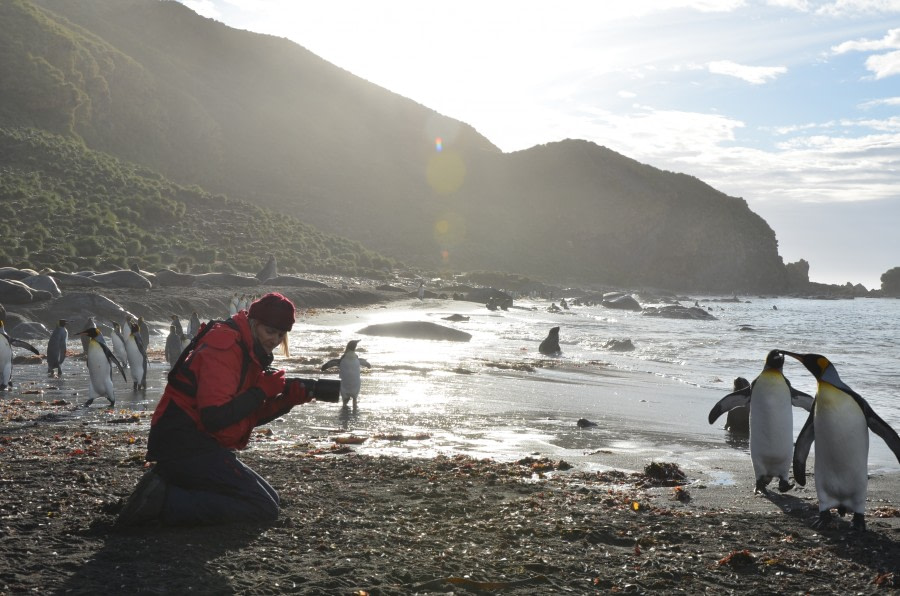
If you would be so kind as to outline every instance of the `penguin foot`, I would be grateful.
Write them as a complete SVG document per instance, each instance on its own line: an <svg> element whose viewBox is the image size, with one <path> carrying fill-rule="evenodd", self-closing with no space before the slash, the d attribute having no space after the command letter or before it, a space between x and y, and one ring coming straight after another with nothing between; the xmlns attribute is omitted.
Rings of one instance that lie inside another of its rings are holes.
<svg viewBox="0 0 900 596"><path fill-rule="evenodd" d="M761 478L757 478L754 493L758 494L769 495L768 491L767 486L771 478L759 477Z"/></svg>
<svg viewBox="0 0 900 596"><path fill-rule="evenodd" d="M86 408L90 407L94 400L94 398L89 398L85 403L83 407Z"/></svg>
<svg viewBox="0 0 900 596"><path fill-rule="evenodd" d="M830 510L826 510L824 511L820 511L819 516L811 525L812 528L817 529L824 529L830 526L832 520L832 516Z"/></svg>
<svg viewBox="0 0 900 596"><path fill-rule="evenodd" d="M780 477L778 487L779 491L783 493L788 491L792 489L795 485L786 479Z"/></svg>
<svg viewBox="0 0 900 596"><path fill-rule="evenodd" d="M866 527L865 516L863 513L854 513L852 518L851 525L851 529L855 531L864 532L866 531Z"/></svg>

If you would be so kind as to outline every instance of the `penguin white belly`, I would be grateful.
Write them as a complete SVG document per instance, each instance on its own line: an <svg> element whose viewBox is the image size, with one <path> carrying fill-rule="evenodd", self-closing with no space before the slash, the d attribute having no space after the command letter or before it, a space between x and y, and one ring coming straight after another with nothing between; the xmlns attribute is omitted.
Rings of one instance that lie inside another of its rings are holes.
<svg viewBox="0 0 900 596"><path fill-rule="evenodd" d="M139 383L143 380L144 374L144 364L143 357L138 349L137 345L133 339L127 340L125 345L128 363L133 383Z"/></svg>
<svg viewBox="0 0 900 596"><path fill-rule="evenodd" d="M361 378L360 374L361 368L358 358L349 358L345 357L340 364L341 396L345 399L354 398L358 397L361 386Z"/></svg>
<svg viewBox="0 0 900 596"><path fill-rule="evenodd" d="M12 349L5 337L0 337L0 387L6 387L8 384L11 377L12 361Z"/></svg>
<svg viewBox="0 0 900 596"><path fill-rule="evenodd" d="M128 366L127 354L124 343L119 336L114 334L112 338L113 349L112 350L114 355L123 367L123 368Z"/></svg>
<svg viewBox="0 0 900 596"><path fill-rule="evenodd" d="M790 392L783 376L779 373L764 372L756 380L750 402L750 453L756 477L778 477L787 480L792 461L793 445L792 435L793 431L792 410Z"/></svg>
<svg viewBox="0 0 900 596"><path fill-rule="evenodd" d="M869 441L868 428L863 411L853 398L829 385L820 384L816 400L814 425L815 435L815 482L820 511L843 505L852 512L864 513L867 488L867 468Z"/></svg>
<svg viewBox="0 0 900 596"><path fill-rule="evenodd" d="M91 345L89 348L87 361L90 379L89 396L91 400L101 396L109 397L113 402L115 399L112 383L111 372L111 365L102 349L98 346Z"/></svg>

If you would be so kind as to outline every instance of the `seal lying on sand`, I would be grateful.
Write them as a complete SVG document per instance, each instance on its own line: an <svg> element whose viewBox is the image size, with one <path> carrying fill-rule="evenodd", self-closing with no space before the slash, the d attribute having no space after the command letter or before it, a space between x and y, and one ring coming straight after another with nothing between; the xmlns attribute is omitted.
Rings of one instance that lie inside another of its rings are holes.
<svg viewBox="0 0 900 596"><path fill-rule="evenodd" d="M458 341L468 342L471 338L471 334L429 322L419 321L400 322L370 325L360 330L359 333L366 335L396 337L415 339Z"/></svg>

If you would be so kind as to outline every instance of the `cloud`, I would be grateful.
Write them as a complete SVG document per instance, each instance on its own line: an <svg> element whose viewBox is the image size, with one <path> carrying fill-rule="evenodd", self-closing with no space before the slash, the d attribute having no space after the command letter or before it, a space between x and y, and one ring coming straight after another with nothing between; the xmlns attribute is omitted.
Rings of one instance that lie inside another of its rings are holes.
<svg viewBox="0 0 900 596"><path fill-rule="evenodd" d="M900 74L900 50L888 53L870 56L866 61L866 68L875 74L875 79L882 79L891 76Z"/></svg>
<svg viewBox="0 0 900 596"><path fill-rule="evenodd" d="M867 109L880 106L900 106L900 96L896 97L882 98L871 100L863 103L858 106L861 109Z"/></svg>
<svg viewBox="0 0 900 596"><path fill-rule="evenodd" d="M871 40L864 38L859 40L847 41L831 48L832 53L838 55L853 51L871 52L889 49L900 49L900 28L889 30L882 39L875 40Z"/></svg>
<svg viewBox="0 0 900 596"><path fill-rule="evenodd" d="M741 79L752 84L762 84L774 79L778 76L787 72L787 68L782 66L764 67L748 66L725 60L709 62L707 66L710 73L731 76Z"/></svg>

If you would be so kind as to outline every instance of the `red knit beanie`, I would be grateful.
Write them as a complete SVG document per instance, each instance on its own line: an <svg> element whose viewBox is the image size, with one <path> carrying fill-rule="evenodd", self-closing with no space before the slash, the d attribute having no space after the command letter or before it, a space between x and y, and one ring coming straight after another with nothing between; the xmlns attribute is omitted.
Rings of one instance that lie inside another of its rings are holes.
<svg viewBox="0 0 900 596"><path fill-rule="evenodd" d="M295 306L290 300L281 294L276 292L272 292L263 296L251 304L249 310L248 317L271 327L284 331L290 331L295 320Z"/></svg>

